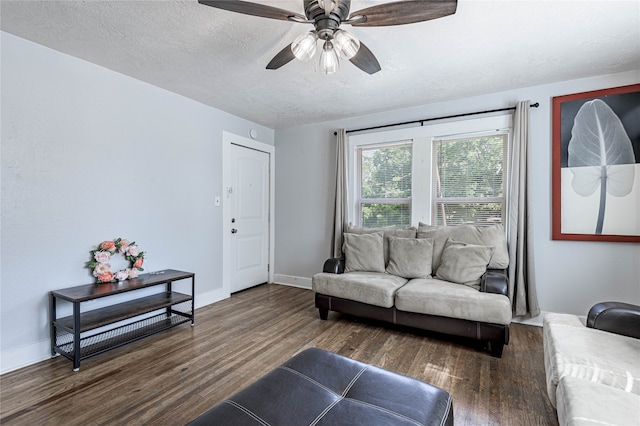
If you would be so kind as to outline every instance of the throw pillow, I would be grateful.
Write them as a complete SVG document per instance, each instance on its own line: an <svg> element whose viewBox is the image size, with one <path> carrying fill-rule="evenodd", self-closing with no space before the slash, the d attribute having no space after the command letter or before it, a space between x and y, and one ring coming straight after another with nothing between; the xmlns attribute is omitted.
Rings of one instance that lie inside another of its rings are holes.
<svg viewBox="0 0 640 426"><path fill-rule="evenodd" d="M366 228L362 227L349 226L347 230L348 233L367 234L377 232L383 232L383 241L384 255L385 267L389 261L389 250L388 239L390 236L394 236L404 238L416 238L417 229L413 227L406 228L390 227Z"/></svg>
<svg viewBox="0 0 640 426"><path fill-rule="evenodd" d="M343 251L345 255L345 272L361 271L374 272L385 272L385 266L383 252L383 232L375 232L377 233L361 234L345 233L344 238Z"/></svg>
<svg viewBox="0 0 640 426"><path fill-rule="evenodd" d="M440 279L456 283L472 286L477 286L480 282L481 277L485 272L495 249L495 247L474 245L449 239L445 242L440 265L437 270L436 277Z"/></svg>
<svg viewBox="0 0 640 426"><path fill-rule="evenodd" d="M431 268L433 245L433 239L402 238L389 236L389 262L386 271L387 273L409 279L416 278L429 278L432 272Z"/></svg>

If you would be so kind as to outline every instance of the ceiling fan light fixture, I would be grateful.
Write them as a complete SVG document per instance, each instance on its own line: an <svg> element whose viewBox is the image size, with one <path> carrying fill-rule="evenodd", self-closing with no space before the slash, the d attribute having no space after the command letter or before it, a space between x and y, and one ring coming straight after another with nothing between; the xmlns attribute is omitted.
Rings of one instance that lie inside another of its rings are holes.
<svg viewBox="0 0 640 426"><path fill-rule="evenodd" d="M320 72L327 74L332 74L337 72L339 68L339 60L338 55L331 41L326 40L323 47L323 50L320 56L319 67Z"/></svg>
<svg viewBox="0 0 640 426"><path fill-rule="evenodd" d="M250 0L198 0L198 3L214 8L242 14L266 18L312 24L315 30L297 37L293 42L277 53L267 65L266 69L275 70L295 59L309 61L316 55L318 38L324 43L320 61L315 61L317 71L319 66L325 74L333 73L338 70L340 56L348 60L359 69L371 75L380 71L381 67L375 56L367 46L348 33L340 30L341 23L364 27L377 27L403 25L432 20L456 14L458 0L388 0L351 13L350 9L352 0L303 0L304 16L298 13ZM382 0L377 0L373 3L378 3Z"/></svg>
<svg viewBox="0 0 640 426"><path fill-rule="evenodd" d="M340 54L343 58L347 59L351 59L356 55L359 50L360 46L360 41L354 36L348 32L344 30L337 30L334 34L334 38L335 48Z"/></svg>
<svg viewBox="0 0 640 426"><path fill-rule="evenodd" d="M291 45L291 49L294 56L298 59L306 62L310 60L315 55L317 48L317 39L318 39L316 31L310 31L299 36L295 39Z"/></svg>

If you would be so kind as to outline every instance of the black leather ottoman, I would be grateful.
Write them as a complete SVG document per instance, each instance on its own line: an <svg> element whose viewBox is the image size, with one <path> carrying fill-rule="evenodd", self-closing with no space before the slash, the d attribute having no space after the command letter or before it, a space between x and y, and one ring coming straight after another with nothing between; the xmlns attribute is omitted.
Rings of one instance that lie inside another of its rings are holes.
<svg viewBox="0 0 640 426"><path fill-rule="evenodd" d="M193 421L188 425L281 425L285 426L318 425L453 425L453 410L451 397L448 392L418 380L394 373L316 348L310 348L298 354L282 365L231 397L211 409Z"/></svg>

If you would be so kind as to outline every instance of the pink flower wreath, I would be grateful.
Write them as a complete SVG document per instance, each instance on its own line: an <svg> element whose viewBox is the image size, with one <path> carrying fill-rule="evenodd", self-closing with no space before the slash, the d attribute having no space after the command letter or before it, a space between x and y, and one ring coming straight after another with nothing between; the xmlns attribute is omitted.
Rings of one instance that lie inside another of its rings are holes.
<svg viewBox="0 0 640 426"><path fill-rule="evenodd" d="M86 266L93 270L92 273L99 283L103 283L124 280L137 277L139 271L143 271L144 254L134 242L130 242L125 239L119 238L112 241L105 241L100 244L97 249L91 251L93 260L88 262ZM122 253L131 264L128 268L113 273L109 262L112 256L117 253Z"/></svg>

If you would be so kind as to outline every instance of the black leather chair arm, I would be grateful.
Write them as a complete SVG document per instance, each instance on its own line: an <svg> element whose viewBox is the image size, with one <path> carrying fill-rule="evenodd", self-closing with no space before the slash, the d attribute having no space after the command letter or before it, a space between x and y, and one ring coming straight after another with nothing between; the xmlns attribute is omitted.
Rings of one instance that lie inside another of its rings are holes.
<svg viewBox="0 0 640 426"><path fill-rule="evenodd" d="M619 302L604 302L594 305L590 310L587 317L587 327L598 329L618 334L636 338L640 338L640 306Z"/></svg>
<svg viewBox="0 0 640 426"><path fill-rule="evenodd" d="M328 273L340 274L344 272L345 261L341 258L331 258L326 260L323 267L323 272Z"/></svg>
<svg viewBox="0 0 640 426"><path fill-rule="evenodd" d="M506 270L492 269L488 269L481 279L480 290L482 292L500 294L508 296L508 279Z"/></svg>

